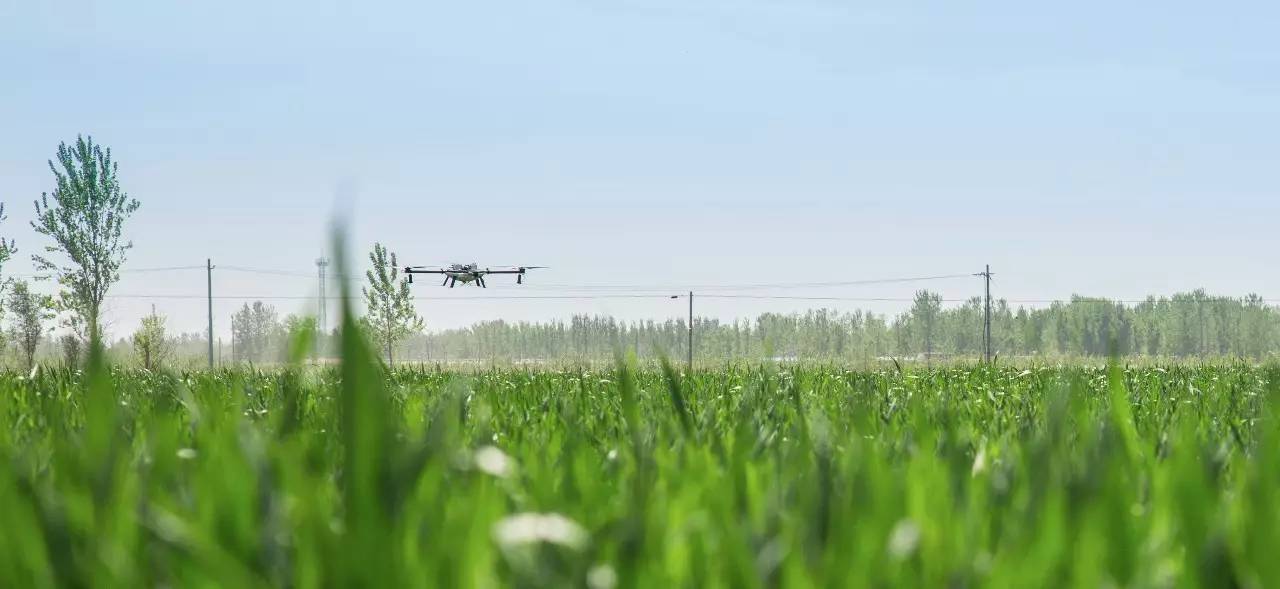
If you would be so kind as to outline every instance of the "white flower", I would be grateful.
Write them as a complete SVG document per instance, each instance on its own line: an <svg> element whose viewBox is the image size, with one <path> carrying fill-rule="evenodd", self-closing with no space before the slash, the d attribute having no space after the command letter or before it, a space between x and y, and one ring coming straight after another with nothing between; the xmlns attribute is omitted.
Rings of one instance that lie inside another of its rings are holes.
<svg viewBox="0 0 1280 589"><path fill-rule="evenodd" d="M980 447L972 465L971 475L975 476L985 471L987 466L987 459L986 446Z"/></svg>
<svg viewBox="0 0 1280 589"><path fill-rule="evenodd" d="M920 529L911 519L902 519L894 527L889 537L888 549L891 556L897 559L905 559L915 552L920 539Z"/></svg>
<svg viewBox="0 0 1280 589"><path fill-rule="evenodd" d="M486 445L475 451L473 458L476 468L483 472L499 478L505 478L513 474L515 468L514 461L501 450L494 446Z"/></svg>
<svg viewBox="0 0 1280 589"><path fill-rule="evenodd" d="M542 542L578 549L584 546L588 538L586 531L578 524L565 516L554 513L543 514L535 513L521 513L504 518L495 524L493 532L496 541L505 548Z"/></svg>
<svg viewBox="0 0 1280 589"><path fill-rule="evenodd" d="M587 572L587 584L590 589L613 589L617 584L617 575L613 567L607 564L601 564L593 567Z"/></svg>

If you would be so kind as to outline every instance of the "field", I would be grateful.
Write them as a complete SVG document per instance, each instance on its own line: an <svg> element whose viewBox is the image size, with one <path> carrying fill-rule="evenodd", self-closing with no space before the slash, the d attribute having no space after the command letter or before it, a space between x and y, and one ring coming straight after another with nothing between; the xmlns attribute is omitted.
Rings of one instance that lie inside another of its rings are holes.
<svg viewBox="0 0 1280 589"><path fill-rule="evenodd" d="M692 372L620 361L612 370L575 371L500 369L467 373L420 369L383 370L357 335L345 336L341 367L170 373L89 367L0 377L0 577L9 586L198 586L645 587L892 586L1280 586L1280 437L1274 415L1280 372L1241 363L1190 367L954 367L851 371L820 365L733 365Z"/></svg>

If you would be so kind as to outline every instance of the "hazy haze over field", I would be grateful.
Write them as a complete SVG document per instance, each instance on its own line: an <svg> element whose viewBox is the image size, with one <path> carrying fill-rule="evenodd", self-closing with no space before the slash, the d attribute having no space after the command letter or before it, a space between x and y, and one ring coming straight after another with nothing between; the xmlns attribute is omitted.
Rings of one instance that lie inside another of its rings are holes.
<svg viewBox="0 0 1280 589"><path fill-rule="evenodd" d="M1014 299L1065 298L1075 293L1126 298L1204 287L1221 294L1280 297L1277 173L1280 151L1280 8L1273 3L1025 4L850 7L838 2L450 2L427 6L411 2L33 2L5 0L0 11L0 129L0 196L9 217L0 233L16 238L20 252L4 273L30 274L29 256L48 243L29 228L31 201L54 184L46 163L59 143L85 132L113 150L125 189L143 205L125 231L136 245L125 268L219 264L313 273L333 211L348 211L359 262L376 239L400 254L402 263L545 264L522 292L496 277L488 294L557 295L547 286L611 283L669 286L832 281L975 272L988 262L998 274L994 295ZM583 312L659 318L683 314L685 302L659 299L420 301L429 328L453 327L488 318L543 319ZM204 328L203 299L109 299L111 334L128 333L153 302L180 332ZM303 296L314 293L315 279L218 271L217 294ZM717 300L699 304L698 314L725 318L820 305L894 312L909 303ZM112 295L204 294L204 271L126 275ZM906 298L921 284L790 290L778 294ZM951 299L980 294L977 278L926 284ZM425 280L418 295L475 296L479 289L447 290ZM218 300L217 329L225 338L235 300ZM283 313L306 308L302 300L274 300Z"/></svg>

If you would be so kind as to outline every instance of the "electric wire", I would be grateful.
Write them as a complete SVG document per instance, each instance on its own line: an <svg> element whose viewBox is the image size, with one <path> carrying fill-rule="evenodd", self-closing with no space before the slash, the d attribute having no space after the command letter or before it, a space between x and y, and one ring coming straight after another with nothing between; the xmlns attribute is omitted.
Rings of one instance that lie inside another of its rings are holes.
<svg viewBox="0 0 1280 589"><path fill-rule="evenodd" d="M158 267L136 268L122 268L117 271L121 273L140 273L163 272L193 270L205 270L207 266L180 266ZM53 277L54 272L47 272L45 273L37 272L35 273L7 274L3 275L10 278L48 279Z"/></svg>
<svg viewBox="0 0 1280 589"><path fill-rule="evenodd" d="M231 265L219 264L214 269L221 270L248 273L306 278L311 279L315 279L317 275L291 271L253 268Z"/></svg>
<svg viewBox="0 0 1280 589"><path fill-rule="evenodd" d="M626 294L609 294L607 295L501 295L479 296L413 296L414 300L458 301L497 300L578 300L609 299L665 299L676 298L684 295ZM210 298L217 300L303 300L310 301L319 300L318 296L288 295L216 295L160 294L117 294L105 296L110 299L145 299L206 300ZM328 296L325 301L339 301L344 297Z"/></svg>
<svg viewBox="0 0 1280 589"><path fill-rule="evenodd" d="M312 280L317 280L317 274L283 270L257 268L232 265L216 265L214 270L227 270L236 272L267 275L301 278ZM333 272L328 272L326 276L328 279L339 280L360 281L365 280L363 276L340 275Z"/></svg>
<svg viewBox="0 0 1280 589"><path fill-rule="evenodd" d="M963 278L972 278L973 274L949 274L943 275L905 277L843 281L736 284L671 284L661 285L621 284L584 284L542 283L526 285L526 288L544 287L571 290L611 290L656 291L682 290L707 291L760 290L808 288L828 288L930 281Z"/></svg>
<svg viewBox="0 0 1280 589"><path fill-rule="evenodd" d="M964 273L860 280L797 283L713 284L691 285L591 284L568 284L546 283L519 286L493 285L498 290L514 289L594 294L413 296L413 300L452 301L502 300L585 300L608 299L685 299L688 294L671 294L672 291L713 291L695 293L695 297L708 299L893 303L911 303L915 298L785 295L721 294L717 291L761 290L806 288L827 288L970 278L981 274ZM1022 299L994 298L993 302L1024 305L1088 304L1155 305L1179 304L1201 305L1245 302L1246 298L1216 298L1207 300L1156 298L1137 299L1096 297L1091 296L1066 299ZM317 300L316 296L294 295L234 295L138 294L107 294L110 299L181 299L204 300L210 298L232 300ZM213 269L254 274L316 279L317 275L294 271L219 264ZM171 272L208 269L204 265L122 268L121 273ZM982 299L976 295L968 298L943 298L939 302L962 303ZM365 277L330 274L329 278L337 280L363 281ZM1257 297L1247 301L1269 304L1278 301L1280 297ZM10 277L49 278L49 274L11 274ZM340 300L342 297L326 297L326 300Z"/></svg>
<svg viewBox="0 0 1280 589"><path fill-rule="evenodd" d="M195 270L204 270L208 268L202 264L198 266L177 266L163 267L141 268L129 268L121 269L120 272L125 273L137 273L160 272L172 271Z"/></svg>
<svg viewBox="0 0 1280 589"><path fill-rule="evenodd" d="M413 300L454 301L509 300L586 300L609 299L687 299L689 294L613 293L609 294L555 295L501 295L413 296ZM992 298L993 303L1020 304L1187 304L1196 305L1228 304L1246 302L1245 298L1218 298L1206 300L1136 299L1110 299L1089 297L1074 299L1010 299ZM741 300L759 300L912 303L916 298L891 297L786 296L706 294L694 292L696 299ZM109 299L146 299L205 300L209 298L232 300L317 300L319 296L293 295L214 295L210 297L205 294L130 294L107 294ZM946 303L980 302L982 297L976 296L965 298L943 298L935 300ZM1278 299L1259 298L1250 300L1265 304L1274 302ZM344 297L328 296L324 300L339 301Z"/></svg>
<svg viewBox="0 0 1280 589"><path fill-rule="evenodd" d="M813 288L827 288L928 281L961 278L973 278L973 273L844 281L737 284L585 284L550 283L526 284L520 288L531 290L599 291L623 290L627 291L662 292L674 290L755 290ZM229 270L238 272L316 279L318 275L302 272L256 268L234 265L218 265L215 269ZM336 280L363 281L365 276L329 274L329 278ZM495 289L504 286L495 284Z"/></svg>
<svg viewBox="0 0 1280 589"><path fill-rule="evenodd" d="M992 297L992 303L1002 302L1009 304L1142 304L1193 304L1236 303L1244 301L1245 297L1235 298L1217 298L1204 300L1142 299L1110 299L1103 297L1083 297L1071 299L1009 299ZM694 293L699 298L763 300L797 300L820 301L877 302L914 302L915 298L892 298L813 296L761 295L731 295ZM959 303L974 301L981 301L982 297L976 295L962 299L948 298L938 299L942 302ZM1277 299L1259 298L1254 300L1261 303L1268 303Z"/></svg>

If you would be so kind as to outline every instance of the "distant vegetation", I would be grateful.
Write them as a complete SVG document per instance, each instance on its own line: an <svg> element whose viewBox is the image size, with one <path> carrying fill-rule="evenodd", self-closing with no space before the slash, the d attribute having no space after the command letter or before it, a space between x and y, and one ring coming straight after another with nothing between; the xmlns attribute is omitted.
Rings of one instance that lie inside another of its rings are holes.
<svg viewBox="0 0 1280 589"><path fill-rule="evenodd" d="M1084 298L1037 309L1013 308L1003 301L994 301L992 318L994 350L1001 357L1103 357L1113 354L1176 358L1205 357L1261 359L1280 351L1280 311L1256 297L1237 299L1210 296L1200 291L1149 300L1136 305ZM981 357L983 310L979 298L951 308L942 307L933 294L923 291L910 311L896 317L861 312L843 313L823 309L800 314L763 314L753 321L725 322L698 319L695 326L695 351L700 360L783 358L838 360L856 363L886 357L924 357L928 349L936 359ZM568 321L537 324L495 321L415 338L408 343L405 356L413 359L480 358L568 359L608 359L616 347L635 349L642 356L668 355L683 359L687 344L687 324L682 318L660 322L621 322L608 317L577 316Z"/></svg>
<svg viewBox="0 0 1280 589"><path fill-rule="evenodd" d="M1241 299L1210 296L1200 290L1130 305L1085 297L1036 309L1013 308L998 299L993 306L993 350L1004 360L1033 359L1105 358L1114 352L1123 356L1174 359L1203 358L1262 360L1280 353L1280 310L1256 297ZM871 364L891 358L925 361L973 360L981 357L982 304L977 298L955 307L915 308L897 317L861 312L843 313L827 309L788 314L768 314L735 323L698 318L695 333L696 358L703 362L773 358L837 361L853 365ZM574 316L570 320L541 323L489 321L468 328L432 332L410 331L396 342L397 362L424 362L452 360L577 362L611 362L616 350L634 350L641 358L686 357L687 323L683 320L626 322L603 316ZM289 340L309 318L290 315L281 320L272 306L257 302L247 304L236 314L234 339L221 355L223 364L239 363L272 364L286 359ZM203 334L187 334L174 339L181 365L193 366L205 361L207 351ZM321 354L333 355L333 333L322 336L317 348ZM115 357L129 361L127 341L113 347ZM387 342L378 342L384 356Z"/></svg>

